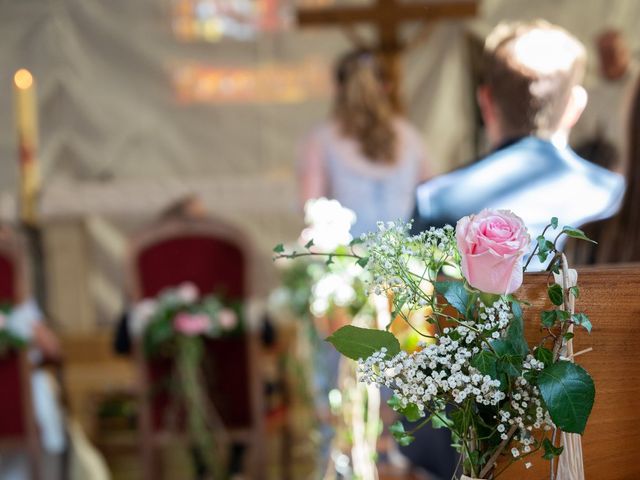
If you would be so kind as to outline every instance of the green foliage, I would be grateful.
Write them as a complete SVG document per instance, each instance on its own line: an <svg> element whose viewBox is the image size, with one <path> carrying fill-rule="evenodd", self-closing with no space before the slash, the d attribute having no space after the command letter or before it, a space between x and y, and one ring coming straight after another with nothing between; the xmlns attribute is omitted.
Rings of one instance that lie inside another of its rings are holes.
<svg viewBox="0 0 640 480"><path fill-rule="evenodd" d="M358 265L363 268L367 268L366 267L369 261L369 257L361 257L356 261L357 265Z"/></svg>
<svg viewBox="0 0 640 480"><path fill-rule="evenodd" d="M563 290L561 286L557 284L554 284L548 287L548 295L551 301L554 305L559 306L564 303L564 297Z"/></svg>
<svg viewBox="0 0 640 480"><path fill-rule="evenodd" d="M592 329L592 324L589 318L586 314L582 313L579 313L572 315L571 320L577 325L581 326L587 330L590 333Z"/></svg>
<svg viewBox="0 0 640 480"><path fill-rule="evenodd" d="M545 262L547 259L549 254L554 251L554 246L552 242L548 240L542 235L541 235L536 238L538 248L537 255L541 263Z"/></svg>
<svg viewBox="0 0 640 480"><path fill-rule="evenodd" d="M399 421L395 422L389 429L393 436L396 440L401 446L406 446L412 443L415 438L411 435L405 431L404 425Z"/></svg>
<svg viewBox="0 0 640 480"><path fill-rule="evenodd" d="M564 226L562 232L563 233L572 238L574 238L587 241L592 243L597 244L597 242L587 237L585 233L582 230L568 226Z"/></svg>
<svg viewBox="0 0 640 480"><path fill-rule="evenodd" d="M552 217L550 221L550 226L554 229L556 229L558 226L558 218L556 217Z"/></svg>
<svg viewBox="0 0 640 480"><path fill-rule="evenodd" d="M498 357L495 354L488 350L483 350L480 352L471 359L470 364L474 367L478 369L483 375L488 375L494 379L498 379L497 366Z"/></svg>
<svg viewBox="0 0 640 480"><path fill-rule="evenodd" d="M284 252L285 251L284 246L283 244L278 244L273 248L273 252L280 254Z"/></svg>
<svg viewBox="0 0 640 480"><path fill-rule="evenodd" d="M561 310L541 311L541 321L542 325L548 328L551 328L558 322L562 323L570 319L570 315L568 312Z"/></svg>
<svg viewBox="0 0 640 480"><path fill-rule="evenodd" d="M309 249L314 245L314 243L313 239L310 239L304 246L304 248Z"/></svg>
<svg viewBox="0 0 640 480"><path fill-rule="evenodd" d="M424 416L423 415L415 404L409 404L405 407L402 406L398 398L394 394L386 403L395 411L403 415L408 421L413 422L417 421Z"/></svg>
<svg viewBox="0 0 640 480"><path fill-rule="evenodd" d="M562 430L569 433L577 433L582 434L593 406L595 395L595 387L592 379L588 373L580 366L568 361L560 360L541 371L538 377L538 387L553 421Z"/></svg>
<svg viewBox="0 0 640 480"><path fill-rule="evenodd" d="M559 456L562 452L564 447L563 446L555 447L549 439L545 438L543 441L543 445L544 451L543 458L547 460L551 460L554 458Z"/></svg>
<svg viewBox="0 0 640 480"><path fill-rule="evenodd" d="M463 315L466 315L469 304L469 293L465 288L463 283L459 281L443 281L439 282L435 282L435 286L436 292L443 296L451 306L452 306Z"/></svg>
<svg viewBox="0 0 640 480"><path fill-rule="evenodd" d="M354 360L365 359L383 348L386 348L386 355L389 359L400 352L400 345L398 340L392 333L382 330L362 328L348 325L337 330L330 336L326 340L332 344L339 352L345 356Z"/></svg>
<svg viewBox="0 0 640 480"><path fill-rule="evenodd" d="M544 363L545 367L551 365L553 361L553 355L552 351L544 347L540 346L541 347L537 347L534 353L535 359Z"/></svg>
<svg viewBox="0 0 640 480"><path fill-rule="evenodd" d="M573 286L569 288L570 293L574 296L575 300L579 298L580 291L578 286Z"/></svg>
<svg viewBox="0 0 640 480"><path fill-rule="evenodd" d="M513 318L507 330L506 340L511 346L512 351L516 354L522 357L526 356L529 352L529 348L524 335L524 326L521 309L516 302L512 302L512 308Z"/></svg>

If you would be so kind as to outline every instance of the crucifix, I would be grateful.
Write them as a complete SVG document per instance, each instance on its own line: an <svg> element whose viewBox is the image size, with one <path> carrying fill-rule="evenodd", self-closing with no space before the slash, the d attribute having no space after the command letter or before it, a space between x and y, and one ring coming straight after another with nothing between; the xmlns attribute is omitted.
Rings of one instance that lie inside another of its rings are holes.
<svg viewBox="0 0 640 480"><path fill-rule="evenodd" d="M465 18L476 15L478 0L424 0L420 1L398 0L375 0L371 6L359 6L349 5L326 8L302 8L297 10L298 24L303 27L338 26L345 28L351 39L361 47L365 46L364 42L356 37L354 27L361 24L373 25L377 33L377 44L374 49L379 54L390 83L392 100L399 107L398 87L400 76L400 55L415 41L405 42L400 36L402 23L420 21L428 25L436 20Z"/></svg>

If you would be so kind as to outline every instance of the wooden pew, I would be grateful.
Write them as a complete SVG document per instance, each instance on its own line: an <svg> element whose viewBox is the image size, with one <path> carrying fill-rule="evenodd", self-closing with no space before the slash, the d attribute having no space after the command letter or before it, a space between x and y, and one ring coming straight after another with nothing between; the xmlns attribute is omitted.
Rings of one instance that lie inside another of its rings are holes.
<svg viewBox="0 0 640 480"><path fill-rule="evenodd" d="M593 350L577 357L576 362L583 366L593 377L596 387L596 400L588 425L582 440L586 480L631 480L640 479L640 264L602 267L578 267L578 281L580 296L576 303L576 312L583 312L590 316L594 329L590 335L584 329L576 330L573 349L576 353L588 348ZM528 339L540 338L540 310L551 308L546 292L547 274L528 274L519 296L532 302L532 306L525 310L525 326ZM549 479L549 463L538 453L514 465L502 475L497 480ZM533 462L532 469L525 469L524 462Z"/></svg>

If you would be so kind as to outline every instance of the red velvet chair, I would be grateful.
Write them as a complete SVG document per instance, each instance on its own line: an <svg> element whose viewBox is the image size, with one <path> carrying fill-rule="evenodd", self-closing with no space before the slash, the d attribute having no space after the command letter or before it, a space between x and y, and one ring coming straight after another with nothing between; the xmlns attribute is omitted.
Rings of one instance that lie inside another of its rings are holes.
<svg viewBox="0 0 640 480"><path fill-rule="evenodd" d="M248 269L251 263L251 250L243 243L243 235L232 227L219 222L209 221L170 220L154 225L133 240L129 259L131 296L134 301L156 296L161 290L187 281L195 284L201 293L219 293L230 299L245 301L249 298ZM256 361L259 345L256 335L248 334L237 338L210 340L208 344L204 368L214 372L205 376L209 382L207 386L212 403L222 419L230 440L247 446L245 469L253 480L264 477L263 459L264 437L262 391L259 380ZM171 401L169 392L158 391L158 380L166 376L171 366L169 361L147 361L141 352L140 346L136 344L135 351L140 378L140 430L145 480L158 480L160 472L157 449L170 438L174 426L167 425L166 419ZM233 358L233 368L219 368L229 362L229 358Z"/></svg>
<svg viewBox="0 0 640 480"><path fill-rule="evenodd" d="M30 367L26 352L12 352L0 357L0 455L16 452L24 452L28 455L33 480L39 478L41 462L41 445L33 410ZM3 231L0 235L0 303L15 304L21 301L27 296L24 251L21 244L11 232Z"/></svg>

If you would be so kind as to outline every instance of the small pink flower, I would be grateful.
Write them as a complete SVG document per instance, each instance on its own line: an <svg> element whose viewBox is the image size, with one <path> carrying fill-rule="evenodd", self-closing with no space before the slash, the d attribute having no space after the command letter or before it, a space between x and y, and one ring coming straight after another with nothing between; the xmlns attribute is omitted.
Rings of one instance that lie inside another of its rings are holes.
<svg viewBox="0 0 640 480"><path fill-rule="evenodd" d="M233 310L226 308L219 311L218 320L223 330L231 330L235 328L238 322L237 315Z"/></svg>
<svg viewBox="0 0 640 480"><path fill-rule="evenodd" d="M459 251L461 255L461 266L463 275L471 286L484 292L496 294L507 294L516 291L521 285L523 280L522 265L522 259L530 244L530 238L523 220L508 210L497 210L485 209L478 214L465 217L459 220L456 227L456 238Z"/></svg>
<svg viewBox="0 0 640 480"><path fill-rule="evenodd" d="M204 314L192 314L184 312L178 314L174 320L174 327L177 332L187 336L196 336L208 332L211 325L209 317Z"/></svg>
<svg viewBox="0 0 640 480"><path fill-rule="evenodd" d="M188 303L192 303L196 302L199 296L199 291L196 285L190 282L185 282L177 287L176 292L178 296L183 302Z"/></svg>

